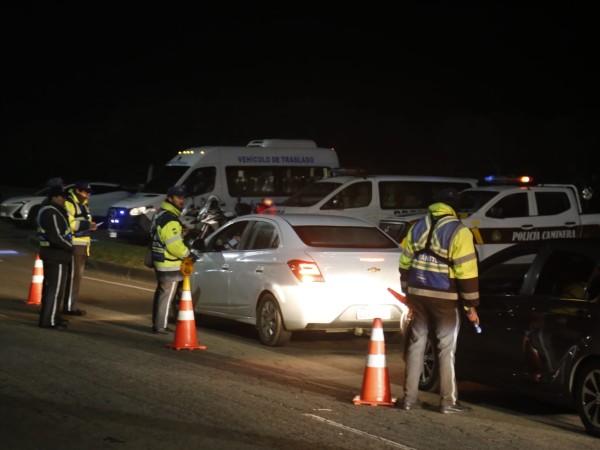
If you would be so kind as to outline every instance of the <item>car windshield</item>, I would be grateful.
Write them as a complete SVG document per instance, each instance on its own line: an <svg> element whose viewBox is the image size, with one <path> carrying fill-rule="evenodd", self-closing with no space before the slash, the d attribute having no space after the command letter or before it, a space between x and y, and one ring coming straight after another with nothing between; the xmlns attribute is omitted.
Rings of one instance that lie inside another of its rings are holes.
<svg viewBox="0 0 600 450"><path fill-rule="evenodd" d="M457 206L456 211L459 212L468 212L472 213L478 210L489 201L500 193L496 191L488 191L468 190L459 192L458 208Z"/></svg>
<svg viewBox="0 0 600 450"><path fill-rule="evenodd" d="M175 185L190 167L184 166L164 166L157 175L150 180L143 188L142 192L147 193L162 193L166 192L168 188Z"/></svg>
<svg viewBox="0 0 600 450"><path fill-rule="evenodd" d="M373 249L398 248L397 244L380 230L374 227L352 227L330 226L295 226L294 229L302 241L307 245L311 247L345 248L360 249Z"/></svg>
<svg viewBox="0 0 600 450"><path fill-rule="evenodd" d="M307 186L285 200L279 205L283 206L296 206L307 207L315 204L324 198L341 185L341 183L331 182L326 181L324 182L319 182L311 184Z"/></svg>

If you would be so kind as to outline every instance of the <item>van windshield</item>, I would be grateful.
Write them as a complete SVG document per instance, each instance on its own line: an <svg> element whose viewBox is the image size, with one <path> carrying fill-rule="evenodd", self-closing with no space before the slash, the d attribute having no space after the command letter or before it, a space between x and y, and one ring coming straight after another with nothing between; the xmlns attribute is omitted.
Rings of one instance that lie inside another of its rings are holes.
<svg viewBox="0 0 600 450"><path fill-rule="evenodd" d="M146 184L142 190L143 193L154 193L165 194L168 188L176 184L186 172L190 168L187 166L163 166L159 172Z"/></svg>
<svg viewBox="0 0 600 450"><path fill-rule="evenodd" d="M283 206L309 207L315 204L323 199L336 189L340 187L342 183L327 181L322 181L324 182L313 183L300 190L279 204Z"/></svg>

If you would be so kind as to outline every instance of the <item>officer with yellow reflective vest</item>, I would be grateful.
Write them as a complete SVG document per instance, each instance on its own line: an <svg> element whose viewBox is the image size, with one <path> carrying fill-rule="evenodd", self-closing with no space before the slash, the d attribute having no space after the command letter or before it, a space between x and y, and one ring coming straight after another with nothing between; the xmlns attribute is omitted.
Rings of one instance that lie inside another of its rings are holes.
<svg viewBox="0 0 600 450"><path fill-rule="evenodd" d="M67 315L78 316L84 316L87 312L79 308L78 303L79 294L81 283L90 252L91 237L89 233L97 230L97 225L92 219L88 204L89 198L92 192L90 182L79 180L69 192L69 196L65 204L65 208L68 214L70 228L73 234L73 252L67 285L67 289L63 306L63 313Z"/></svg>
<svg viewBox="0 0 600 450"><path fill-rule="evenodd" d="M152 315L152 332L163 334L171 334L173 331L167 327L170 304L181 289L181 283L184 279L180 269L182 261L187 258L196 259L183 238L186 232L180 220L181 212L184 206L185 192L180 186L174 186L167 189L166 200L162 202L161 207L154 216L151 227L151 236L152 256L157 282L157 287L154 295Z"/></svg>
<svg viewBox="0 0 600 450"><path fill-rule="evenodd" d="M429 324L433 325L437 341L440 384L440 397L439 412L444 413L470 412L470 408L459 403L454 367L457 339L463 307L471 323L479 325L479 319L475 308L479 303L479 288L477 258L471 231L460 222L452 206L457 198L457 191L445 188L437 197L438 202L429 206L427 215L412 226L408 233L404 249L399 262L401 285L406 295L412 316L410 324L405 360L404 398L397 405L400 409L409 410L421 405L417 397L419 381L424 364L424 356L429 333Z"/></svg>

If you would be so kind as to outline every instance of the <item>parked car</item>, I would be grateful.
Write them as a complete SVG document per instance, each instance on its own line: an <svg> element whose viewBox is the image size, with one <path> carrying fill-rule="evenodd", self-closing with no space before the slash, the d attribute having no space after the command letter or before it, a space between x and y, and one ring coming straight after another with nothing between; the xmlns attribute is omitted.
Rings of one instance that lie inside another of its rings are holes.
<svg viewBox="0 0 600 450"><path fill-rule="evenodd" d="M392 293L400 291L398 264L401 249L393 240L374 225L361 219L346 217L305 214L280 216L252 214L236 217L207 237L190 281L195 312L201 315L219 317L255 325L261 342L268 346L282 346L288 342L292 333L305 330L348 331L372 328L374 318L381 318L385 331L399 331L407 310L405 306Z"/></svg>
<svg viewBox="0 0 600 450"><path fill-rule="evenodd" d="M536 241L514 245L491 256L480 263L480 291L481 301L478 312L483 330L481 334L474 333L470 324L465 320L460 332L456 357L457 378L513 390L546 401L571 407L577 411L588 433L600 438L600 240L592 239ZM438 386L437 364L433 346L430 342L420 386L423 390L436 390Z"/></svg>
<svg viewBox="0 0 600 450"><path fill-rule="evenodd" d="M15 225L25 228L34 228L41 202L45 199L49 188L46 187L28 196L17 196L5 199L0 205L0 218L10 219ZM134 188L126 187L117 183L101 182L91 182L92 192L89 201L89 205L93 218L98 222L103 221L107 216L108 210L112 204L129 196L135 192ZM75 184L67 184L64 189L71 189Z"/></svg>

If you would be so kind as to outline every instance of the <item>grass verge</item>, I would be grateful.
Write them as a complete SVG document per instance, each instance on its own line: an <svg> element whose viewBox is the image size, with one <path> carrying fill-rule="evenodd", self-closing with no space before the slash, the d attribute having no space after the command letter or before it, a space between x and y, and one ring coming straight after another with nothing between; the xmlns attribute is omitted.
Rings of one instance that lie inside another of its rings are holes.
<svg viewBox="0 0 600 450"><path fill-rule="evenodd" d="M144 254L147 246L133 245L115 241L106 241L105 240L92 242L90 253L90 258L100 261L126 266L132 268L146 268L143 263Z"/></svg>

